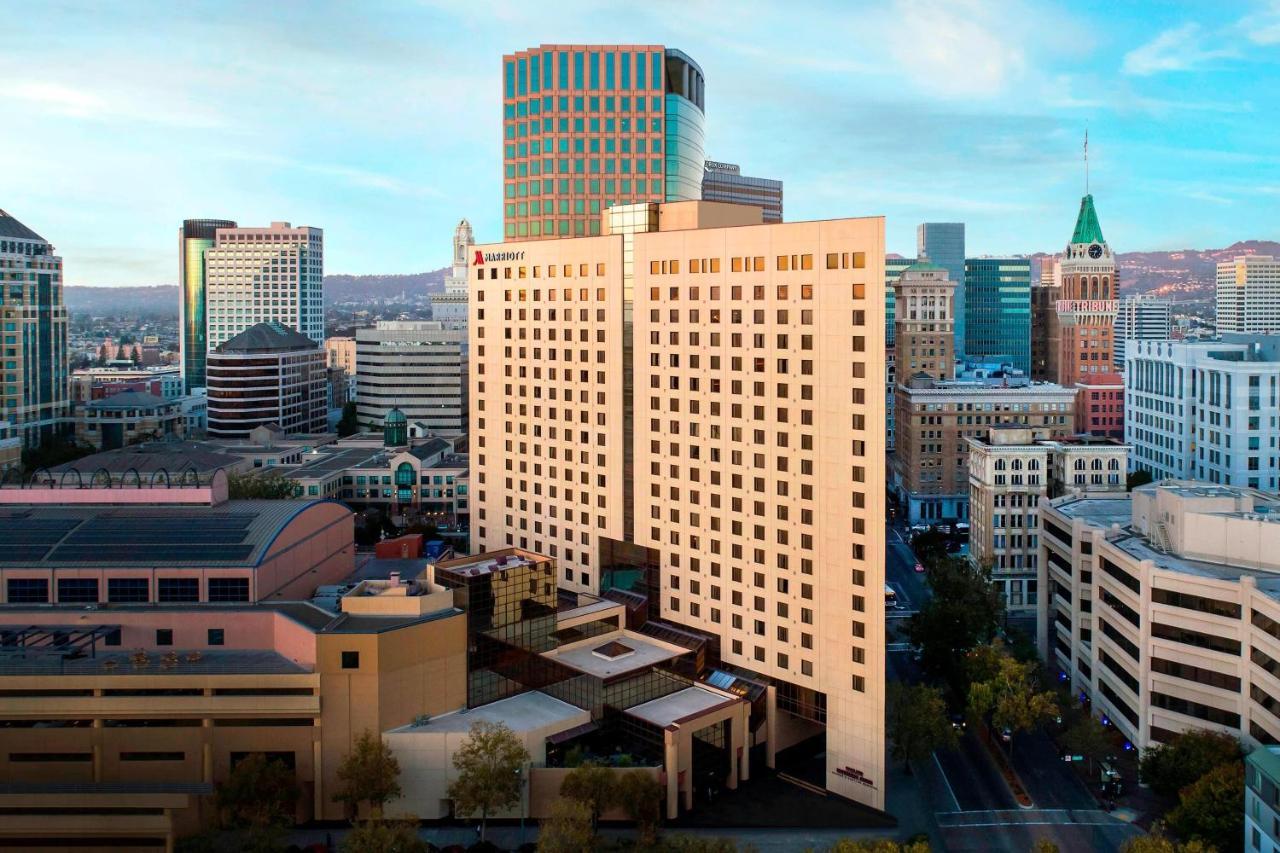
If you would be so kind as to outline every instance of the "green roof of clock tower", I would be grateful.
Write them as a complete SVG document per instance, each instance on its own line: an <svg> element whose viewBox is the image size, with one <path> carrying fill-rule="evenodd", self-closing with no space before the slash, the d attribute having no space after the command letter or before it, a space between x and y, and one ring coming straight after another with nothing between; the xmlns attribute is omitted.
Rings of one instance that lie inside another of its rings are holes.
<svg viewBox="0 0 1280 853"><path fill-rule="evenodd" d="M1091 194L1086 194L1082 199L1079 213L1072 238L1070 242L1076 244L1105 243L1105 239L1101 231Z"/></svg>

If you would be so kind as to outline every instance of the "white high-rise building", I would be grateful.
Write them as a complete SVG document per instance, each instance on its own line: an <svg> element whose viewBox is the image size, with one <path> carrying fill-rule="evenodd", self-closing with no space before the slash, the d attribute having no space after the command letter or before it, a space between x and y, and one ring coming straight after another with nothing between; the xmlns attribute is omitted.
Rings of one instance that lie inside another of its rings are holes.
<svg viewBox="0 0 1280 853"><path fill-rule="evenodd" d="M1169 300L1142 295L1124 297L1118 301L1114 327L1113 360L1116 371L1124 371L1126 340L1168 340L1171 336L1171 304Z"/></svg>
<svg viewBox="0 0 1280 853"><path fill-rule="evenodd" d="M1280 261L1270 255L1238 256L1235 260L1220 262L1217 266L1215 309L1218 331L1263 334L1280 333Z"/></svg>
<svg viewBox="0 0 1280 853"><path fill-rule="evenodd" d="M431 300L433 320L444 324L450 328L466 329L468 314L468 284L467 275L471 258L470 254L475 242L472 228L466 219L462 219L456 227L453 242L453 257L451 274L446 277L444 293L433 296Z"/></svg>
<svg viewBox="0 0 1280 853"><path fill-rule="evenodd" d="M1280 483L1280 450L1277 446L1277 425L1280 421L1280 336L1225 335L1214 341L1133 341L1128 349L1125 377L1125 440L1131 446L1130 467L1149 472L1155 480L1170 478L1203 480L1214 483L1275 491Z"/></svg>
<svg viewBox="0 0 1280 853"><path fill-rule="evenodd" d="M451 328L445 323L433 321L380 321L374 327L356 329L356 399L359 423L380 428L390 409L398 408L404 413L412 432L437 435L457 435L467 431L467 337L465 329Z"/></svg>
<svg viewBox="0 0 1280 853"><path fill-rule="evenodd" d="M307 226L291 227L288 222L274 222L267 228L233 227L216 229L214 246L205 251L208 330L207 346L210 351L258 323L273 322L296 330L322 346L324 340L323 270L323 230Z"/></svg>

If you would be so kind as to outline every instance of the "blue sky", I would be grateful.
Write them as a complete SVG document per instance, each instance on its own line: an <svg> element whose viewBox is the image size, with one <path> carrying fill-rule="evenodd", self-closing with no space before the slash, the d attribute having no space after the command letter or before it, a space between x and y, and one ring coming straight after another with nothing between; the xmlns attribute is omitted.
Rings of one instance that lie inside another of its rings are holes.
<svg viewBox="0 0 1280 853"><path fill-rule="evenodd" d="M453 224L468 216L481 240L501 239L500 65L503 52L543 43L657 43L682 48L706 71L708 157L742 163L745 173L784 179L788 220L884 214L890 251L912 254L918 221L966 221L970 254L1059 251L1070 233L1083 185L1081 138L1089 130L1093 190L1104 232L1117 250L1217 247L1245 238L1280 239L1280 2L1043 3L1020 0L893 0L871 3L664 2L300 2L48 2L6 16L0 63L0 205L53 242L65 259L68 284L169 284L176 280L176 230L185 217L224 217L255 225L281 219L325 228L328 273L414 272L445 265Z"/></svg>

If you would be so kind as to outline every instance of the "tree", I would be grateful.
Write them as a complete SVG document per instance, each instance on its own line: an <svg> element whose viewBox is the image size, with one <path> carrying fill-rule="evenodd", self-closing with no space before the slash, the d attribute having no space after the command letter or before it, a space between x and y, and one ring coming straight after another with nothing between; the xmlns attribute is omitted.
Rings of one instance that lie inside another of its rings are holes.
<svg viewBox="0 0 1280 853"><path fill-rule="evenodd" d="M371 816L378 817L387 802L399 796L402 792L398 779L400 769L397 759L387 744L370 730L366 728L358 737L352 749L345 757L337 771L338 778L344 787L333 797L335 801L345 803L352 815L357 814L361 802L369 803Z"/></svg>
<svg viewBox="0 0 1280 853"><path fill-rule="evenodd" d="M656 778L647 772L634 771L621 774L617 784L616 801L636 824L639 846L643 847L652 846L656 839L657 828L662 816L662 811L666 798L666 789Z"/></svg>
<svg viewBox="0 0 1280 853"><path fill-rule="evenodd" d="M342 408L342 414L337 426L337 432L339 437L347 437L359 431L360 427L358 420L357 408L355 401L347 401Z"/></svg>
<svg viewBox="0 0 1280 853"><path fill-rule="evenodd" d="M930 568L949 558L946 549L946 536L937 530L931 529L915 535L911 541L911 548L923 565Z"/></svg>
<svg viewBox="0 0 1280 853"><path fill-rule="evenodd" d="M1153 477L1149 471L1138 469L1128 474L1126 478L1126 485L1127 491L1132 491L1136 488L1153 482Z"/></svg>
<svg viewBox="0 0 1280 853"><path fill-rule="evenodd" d="M908 622L908 635L912 643L921 649L921 666L930 677L945 679L955 695L962 696L966 693L963 666L964 656L975 647L988 642L993 638L1003 611L1002 599L985 572L961 558L946 558L934 564L927 578L934 594Z"/></svg>
<svg viewBox="0 0 1280 853"><path fill-rule="evenodd" d="M900 842L889 839L881 839L861 840L841 839L828 849L826 853L929 853L930 848L927 842L921 841L914 841Z"/></svg>
<svg viewBox="0 0 1280 853"><path fill-rule="evenodd" d="M1060 849L1058 845L1050 839L1041 837L1033 844L1032 853L1060 853Z"/></svg>
<svg viewBox="0 0 1280 853"><path fill-rule="evenodd" d="M341 849L342 853L428 853L432 848L418 836L418 818L408 815L404 815L387 819L371 819L358 823L342 842Z"/></svg>
<svg viewBox="0 0 1280 853"><path fill-rule="evenodd" d="M1140 778L1156 793L1171 800L1184 788L1218 766L1239 761L1244 756L1239 742L1233 735L1202 730L1188 730L1177 735L1167 743L1148 748L1142 754L1139 766Z"/></svg>
<svg viewBox="0 0 1280 853"><path fill-rule="evenodd" d="M1034 664L1018 662L1006 654L1000 654L996 661L995 672L985 679L972 682L969 687L969 711L974 717L985 718L989 715L990 723L996 728L1013 732L1026 731L1057 716L1059 712L1053 691L1040 691ZM998 653L1003 647L995 646Z"/></svg>
<svg viewBox="0 0 1280 853"><path fill-rule="evenodd" d="M923 760L938 749L954 747L957 741L956 733L948 718L946 705L941 690L923 685L908 686L900 682L892 682L889 686L889 707L888 734L892 742L892 756L906 765L909 774L909 762Z"/></svg>
<svg viewBox="0 0 1280 853"><path fill-rule="evenodd" d="M666 838L660 848L665 853L735 853L738 849L736 844L732 839L715 837L683 835L675 835Z"/></svg>
<svg viewBox="0 0 1280 853"><path fill-rule="evenodd" d="M481 841L484 841L488 817L492 812L513 807L520 802L522 778L520 772L530 760L529 752L506 724L478 720L471 725L467 742L454 753L452 764L458 775L449 785L448 792L459 815L472 815L479 812L481 820Z"/></svg>
<svg viewBox="0 0 1280 853"><path fill-rule="evenodd" d="M597 827L602 814L617 802L617 777L612 769L588 762L571 771L563 778L559 796L574 799L586 805L591 815L592 826L593 830Z"/></svg>
<svg viewBox="0 0 1280 853"><path fill-rule="evenodd" d="M552 804L550 817L541 823L537 848L538 853L590 853L594 847L595 838L590 810L586 804L578 800L561 798Z"/></svg>
<svg viewBox="0 0 1280 853"><path fill-rule="evenodd" d="M217 786L215 800L219 817L224 826L245 831L239 842L239 849L251 851L271 851L279 848L283 827L293 822L298 792L294 772L278 759L269 760L261 753L252 753L241 760L224 782Z"/></svg>
<svg viewBox="0 0 1280 853"><path fill-rule="evenodd" d="M1194 840L1179 844L1162 835L1158 826L1152 830L1152 834L1131 838L1122 845L1120 849L1121 853L1217 853L1214 849L1206 846L1202 841Z"/></svg>
<svg viewBox="0 0 1280 853"><path fill-rule="evenodd" d="M1242 850L1244 831L1244 766L1241 760L1217 766L1179 792L1179 805L1168 814L1168 824L1179 835L1189 839L1198 840L1217 849L1221 853L1231 853Z"/></svg>
<svg viewBox="0 0 1280 853"><path fill-rule="evenodd" d="M1111 734L1098 720L1090 715L1084 714L1062 734L1061 743L1064 750L1070 753L1083 756L1089 763L1089 771L1093 772L1095 762L1105 759L1114 747Z"/></svg>
<svg viewBox="0 0 1280 853"><path fill-rule="evenodd" d="M276 472L262 474L240 473L232 473L228 475L228 495L230 499L277 500L294 498L296 494L297 486L293 481Z"/></svg>

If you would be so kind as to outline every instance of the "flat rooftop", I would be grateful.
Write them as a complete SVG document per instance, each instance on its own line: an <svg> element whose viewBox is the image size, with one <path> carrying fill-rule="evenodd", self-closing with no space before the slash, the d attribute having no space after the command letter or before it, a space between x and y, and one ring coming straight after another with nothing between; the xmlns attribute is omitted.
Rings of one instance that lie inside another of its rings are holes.
<svg viewBox="0 0 1280 853"><path fill-rule="evenodd" d="M605 679L661 664L688 653L687 649L654 639L638 633L623 630L604 634L547 652L543 656L595 677Z"/></svg>
<svg viewBox="0 0 1280 853"><path fill-rule="evenodd" d="M1095 526L1107 528L1115 524L1123 526L1129 525L1132 519L1132 500L1127 494L1123 497L1109 498L1076 498L1057 503L1051 504L1054 510L1069 518L1079 518Z"/></svg>
<svg viewBox="0 0 1280 853"><path fill-rule="evenodd" d="M1259 588L1270 595L1270 591L1263 587L1262 580L1274 579L1275 587L1280 592L1280 573L1270 570L1215 563L1183 557L1155 549L1146 538L1136 531L1128 530L1125 535L1108 543L1139 560L1149 560L1161 569L1212 579L1234 581L1246 576L1260 579Z"/></svg>
<svg viewBox="0 0 1280 853"><path fill-rule="evenodd" d="M311 670L272 650L262 649L202 649L197 652L182 649L146 650L147 662L140 666L133 662L134 651L104 650L100 647L96 655L68 659L55 653L33 653L26 655L10 651L0 655L0 676L41 675L89 676L110 675L134 676L141 675L259 675L308 674Z"/></svg>
<svg viewBox="0 0 1280 853"><path fill-rule="evenodd" d="M559 725L568 728L589 720L589 712L539 691L530 691L474 708L461 710L435 717L421 725L411 724L390 730L399 733L437 734L466 733L474 722L481 721L505 724L515 732L533 731Z"/></svg>
<svg viewBox="0 0 1280 853"><path fill-rule="evenodd" d="M533 554L510 550L506 552L478 555L473 558L461 558L436 564L437 569L464 577L476 577L499 571L529 566L544 559Z"/></svg>
<svg viewBox="0 0 1280 853"><path fill-rule="evenodd" d="M705 713L731 703L743 700L725 696L702 687L693 686L628 709L625 713L661 728L665 728L691 717Z"/></svg>

